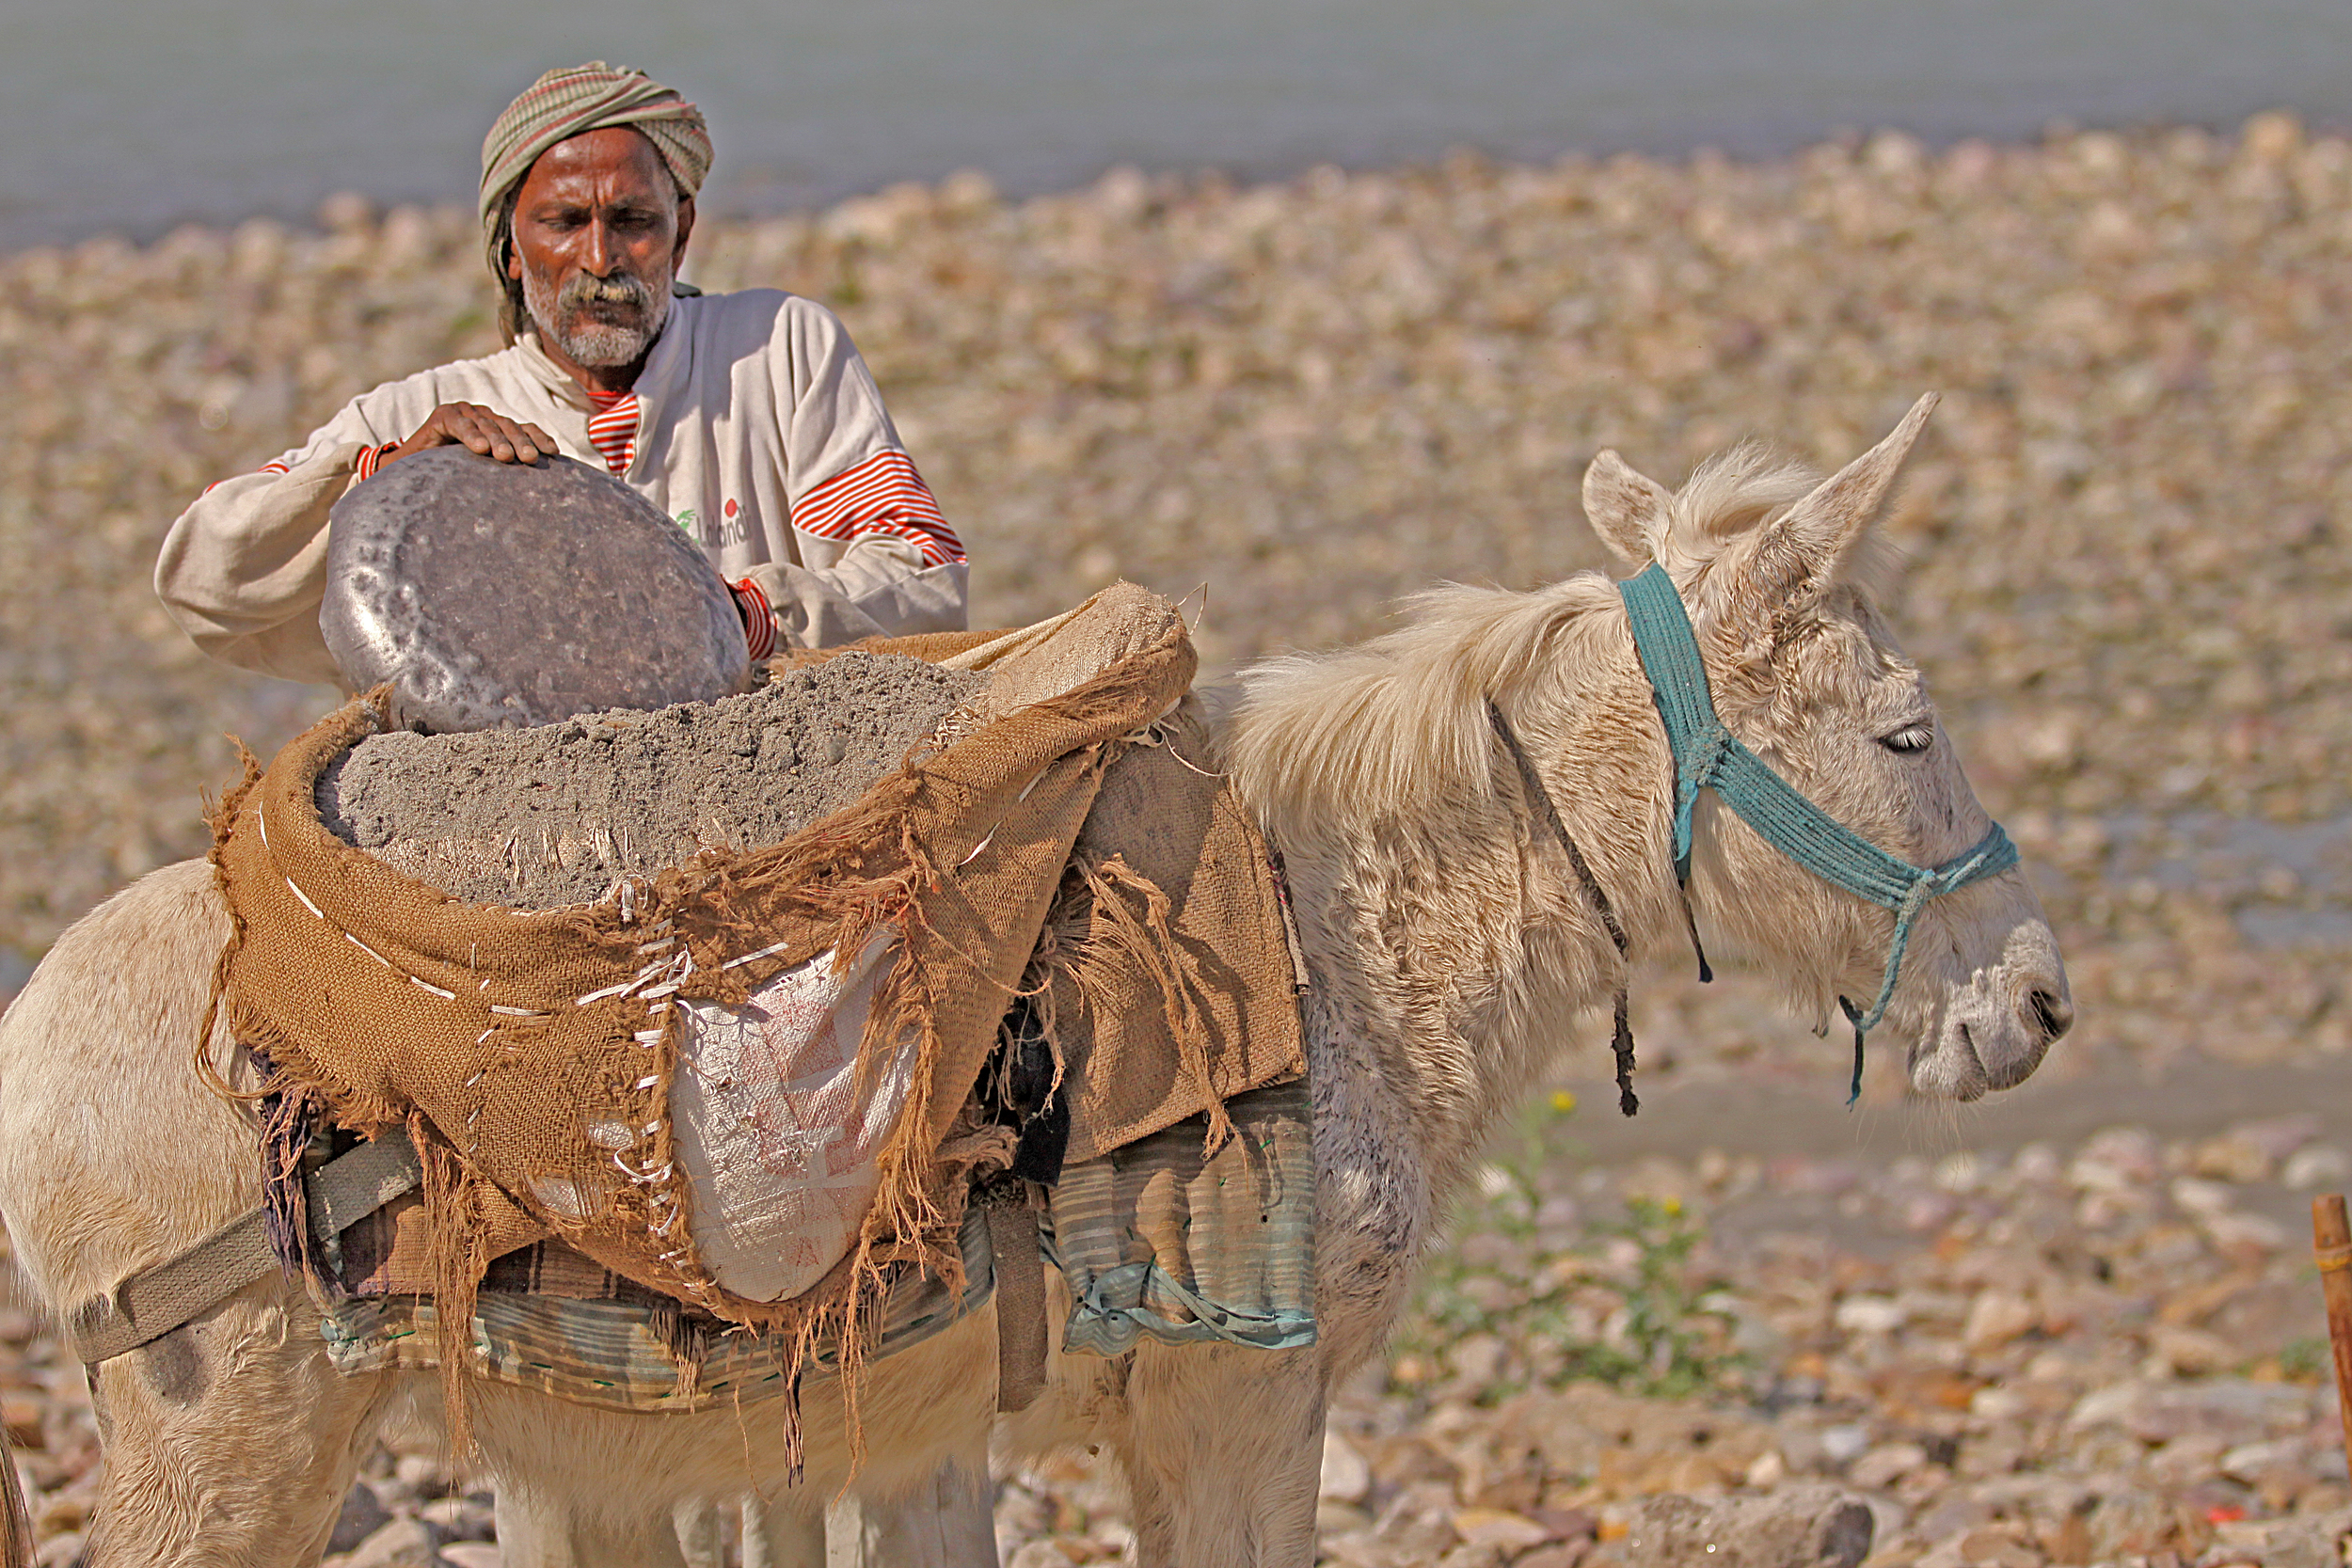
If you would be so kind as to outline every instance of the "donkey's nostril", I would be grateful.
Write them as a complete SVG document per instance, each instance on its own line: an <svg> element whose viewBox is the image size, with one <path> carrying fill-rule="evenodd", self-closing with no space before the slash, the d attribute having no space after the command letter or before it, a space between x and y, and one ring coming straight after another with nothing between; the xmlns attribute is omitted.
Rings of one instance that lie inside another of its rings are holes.
<svg viewBox="0 0 2352 1568"><path fill-rule="evenodd" d="M2046 1042L2054 1042L2068 1031L2074 1021L2074 1009L2070 1002L2046 990L2037 988L2029 991L2027 1001L2033 1017Z"/></svg>

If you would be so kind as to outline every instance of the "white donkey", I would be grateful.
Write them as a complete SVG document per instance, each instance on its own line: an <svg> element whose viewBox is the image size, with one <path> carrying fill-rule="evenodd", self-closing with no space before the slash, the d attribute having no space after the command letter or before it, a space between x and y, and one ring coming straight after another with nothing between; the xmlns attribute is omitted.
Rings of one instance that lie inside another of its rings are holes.
<svg viewBox="0 0 2352 1568"><path fill-rule="evenodd" d="M1257 666L1221 726L1222 762L1286 859L1311 988L1305 998L1318 1168L1317 1345L1289 1353L1144 1343L1117 1359L1054 1353L1043 1395L996 1435L1015 1454L1084 1442L1109 1448L1131 1483L1137 1561L1158 1568L1311 1564L1326 1393L1379 1350L1486 1137L1622 984L1628 963L1688 940L1673 843L1677 772L1616 586L1587 573L1529 593L1447 587L1415 600L1404 628L1357 649ZM1938 866L1988 841L1989 829L1915 669L1897 651L1866 586L1870 524L1932 400L1925 400L1889 439L1824 483L1744 450L1711 462L1672 496L1605 452L1585 476L1585 512L1628 565L1661 564L1688 611L1723 725L1833 819L1906 863ZM228 919L204 865L190 863L149 876L61 937L0 1028L0 1205L26 1274L50 1303L72 1305L186 1247L256 1200L257 1144L250 1117L203 1088L187 1066ZM267 1568L314 1561L373 1432L397 1405L434 1413L430 1374L338 1375L301 1288L272 1276L167 1337L96 1370L108 1466L88 1549L92 1568L212 1563ZM482 1463L499 1485L504 1560L516 1568L677 1563L672 1512L752 1491L784 1513L817 1511L845 1484L880 1504L930 1481L941 1465L982 1465L993 1424L995 1332L989 1311L871 1367L862 1410L868 1461L855 1479L828 1385L806 1389L808 1474L790 1488L758 1412L621 1416L485 1383L472 1396ZM2024 877L2011 867L1915 908L1888 1014L1919 1094L1964 1100L2023 1081L2072 1018L2054 938ZM1807 1014L1879 989L1897 917L1799 866L1710 799L1699 802L1689 895L1700 920L1781 977Z"/></svg>

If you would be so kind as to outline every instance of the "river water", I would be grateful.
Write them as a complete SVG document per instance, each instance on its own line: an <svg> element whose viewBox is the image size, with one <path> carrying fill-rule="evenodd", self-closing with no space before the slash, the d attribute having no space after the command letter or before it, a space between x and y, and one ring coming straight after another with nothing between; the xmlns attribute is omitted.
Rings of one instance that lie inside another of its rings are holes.
<svg viewBox="0 0 2352 1568"><path fill-rule="evenodd" d="M2290 106L2318 124L2352 123L2352 6L2341 0L862 0L855 6L781 0L566 0L562 6L446 0L0 0L0 250L113 230L149 237L180 221L307 215L325 194L351 188L385 200L464 200L473 187L480 135L501 104L545 66L597 56L641 64L701 102L716 123L721 157L708 201L723 211L773 211L972 166L1015 194L1078 184L1116 163L1274 177L1322 160L1360 167L1433 157L1458 144L1518 158L1613 150L1775 152L1850 128L1899 125L1932 139L2030 137L2054 119L2096 125L2180 120L2224 127L2263 107Z"/></svg>

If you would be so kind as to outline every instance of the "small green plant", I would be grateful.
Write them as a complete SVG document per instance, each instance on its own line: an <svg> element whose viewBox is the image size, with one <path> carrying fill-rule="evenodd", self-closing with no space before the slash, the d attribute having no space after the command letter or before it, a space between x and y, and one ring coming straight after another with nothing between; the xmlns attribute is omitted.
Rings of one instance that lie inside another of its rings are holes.
<svg viewBox="0 0 2352 1568"><path fill-rule="evenodd" d="M2304 1337L2290 1341L2280 1351L2277 1358L2281 1375L2289 1382L2316 1385L2332 1373L2332 1355L2330 1342L2324 1337Z"/></svg>
<svg viewBox="0 0 2352 1568"><path fill-rule="evenodd" d="M1731 1314L1722 1309L1724 1280L1695 1277L1691 1260L1705 1230L1677 1199L1634 1197L1621 1220L1591 1227L1601 1245L1559 1254L1539 1247L1533 1193L1523 1178L1491 1165L1483 1207L1451 1253L1436 1261L1422 1291L1419 1312L1398 1337L1391 1369L1402 1384L1423 1383L1470 1336L1494 1335L1511 1346L1514 1375L1496 1377L1475 1394L1482 1402L1501 1398L1531 1377L1552 1385L1592 1379L1644 1397L1679 1398L1719 1386L1744 1360L1727 1348ZM1517 1268L1482 1267L1477 1256L1497 1242Z"/></svg>
<svg viewBox="0 0 2352 1568"><path fill-rule="evenodd" d="M1622 1302L1624 1344L1588 1343L1566 1347L1567 1377L1595 1379L1651 1397L1680 1398L1712 1387L1739 1364L1738 1354L1717 1349L1730 1316L1705 1302L1724 1284L1717 1279L1692 1283L1689 1259L1705 1233L1677 1199L1637 1196L1629 1201L1624 1221L1596 1228L1634 1243L1631 1277L1599 1275L1591 1282L1618 1295Z"/></svg>

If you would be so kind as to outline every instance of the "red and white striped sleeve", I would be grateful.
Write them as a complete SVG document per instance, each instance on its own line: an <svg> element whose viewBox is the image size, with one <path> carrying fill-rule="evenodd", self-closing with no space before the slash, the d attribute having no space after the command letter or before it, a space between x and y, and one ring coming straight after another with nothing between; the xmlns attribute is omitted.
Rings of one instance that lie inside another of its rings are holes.
<svg viewBox="0 0 2352 1568"><path fill-rule="evenodd" d="M376 445L360 447L355 461L356 477L362 482L373 476L383 461L398 445L398 441L389 441ZM261 475L277 476L289 474L296 464L308 460L310 454L308 449L298 449L267 463L252 472ZM206 495L227 481L215 481L206 486Z"/></svg>
<svg viewBox="0 0 2352 1568"><path fill-rule="evenodd" d="M927 566L961 563L967 560L962 544L948 525L913 462L902 450L882 451L808 489L793 507L793 527L810 535L845 544L872 534L902 538L915 547Z"/></svg>

